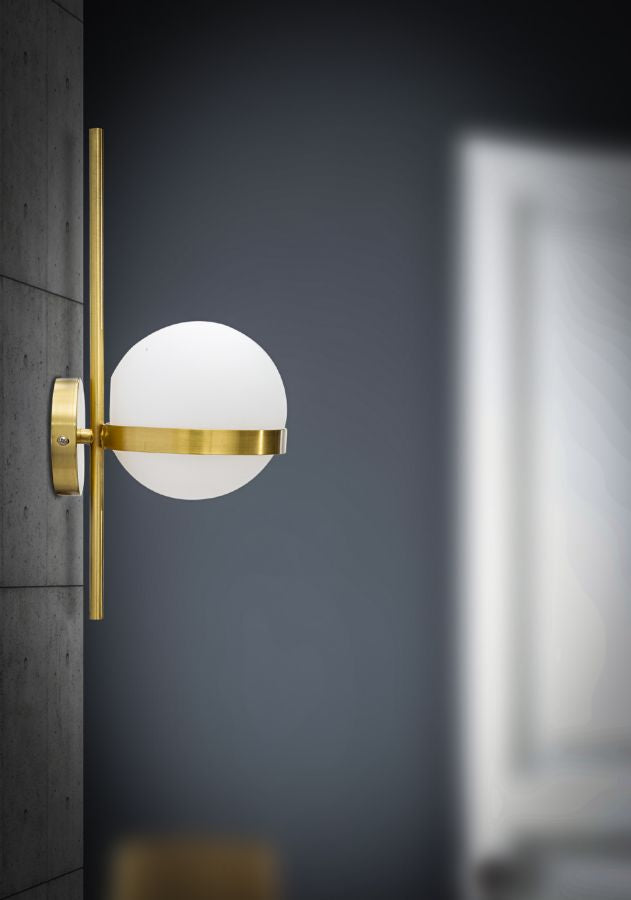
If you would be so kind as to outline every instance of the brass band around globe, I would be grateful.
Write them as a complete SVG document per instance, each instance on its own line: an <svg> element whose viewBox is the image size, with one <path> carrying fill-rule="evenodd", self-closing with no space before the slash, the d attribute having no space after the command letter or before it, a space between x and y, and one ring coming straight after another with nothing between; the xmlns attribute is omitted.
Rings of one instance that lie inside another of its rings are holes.
<svg viewBox="0 0 631 900"><path fill-rule="evenodd" d="M240 430L236 429L195 429L147 427L104 424L101 430L101 446L105 449L121 451L199 455L280 455L286 452L287 429ZM84 434L79 433L77 437L80 443ZM91 438L85 429L85 436L91 443Z"/></svg>

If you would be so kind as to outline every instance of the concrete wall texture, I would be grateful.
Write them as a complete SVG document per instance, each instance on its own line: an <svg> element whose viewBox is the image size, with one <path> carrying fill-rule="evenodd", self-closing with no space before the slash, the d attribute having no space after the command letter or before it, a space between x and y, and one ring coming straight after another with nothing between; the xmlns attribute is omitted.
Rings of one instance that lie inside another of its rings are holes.
<svg viewBox="0 0 631 900"><path fill-rule="evenodd" d="M82 500L55 496L51 486L48 440L49 402L54 377L83 373L83 0L0 0L0 429L0 899L18 894L25 900L79 900L83 895L83 616Z"/></svg>

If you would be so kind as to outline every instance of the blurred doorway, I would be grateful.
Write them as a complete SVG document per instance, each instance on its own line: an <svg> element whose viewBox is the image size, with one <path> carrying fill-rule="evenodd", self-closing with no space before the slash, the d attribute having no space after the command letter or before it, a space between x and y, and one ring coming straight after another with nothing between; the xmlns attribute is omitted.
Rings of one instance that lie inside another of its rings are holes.
<svg viewBox="0 0 631 900"><path fill-rule="evenodd" d="M620 900L631 896L631 356L631 157L619 152L605 154L488 140L469 140L463 145L461 158L460 473L463 769L466 799L464 894L470 897L515 897Z"/></svg>

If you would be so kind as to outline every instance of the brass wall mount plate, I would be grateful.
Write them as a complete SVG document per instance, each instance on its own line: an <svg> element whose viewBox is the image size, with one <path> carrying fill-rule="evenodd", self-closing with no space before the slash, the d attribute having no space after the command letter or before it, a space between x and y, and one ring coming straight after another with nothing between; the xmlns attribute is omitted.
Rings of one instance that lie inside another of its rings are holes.
<svg viewBox="0 0 631 900"><path fill-rule="evenodd" d="M78 495L82 493L84 477L84 450L77 440L77 434L85 428L85 401L82 381L78 378L58 378L54 382L51 407L50 451L53 486L56 493L64 495Z"/></svg>

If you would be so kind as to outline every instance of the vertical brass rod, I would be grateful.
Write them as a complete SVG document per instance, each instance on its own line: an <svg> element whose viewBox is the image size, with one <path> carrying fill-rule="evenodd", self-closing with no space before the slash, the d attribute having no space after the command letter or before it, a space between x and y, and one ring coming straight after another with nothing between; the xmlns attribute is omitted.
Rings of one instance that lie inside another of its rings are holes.
<svg viewBox="0 0 631 900"><path fill-rule="evenodd" d="M104 349L103 324L103 129L92 127L89 131L89 210L90 302L90 426L93 433L91 448L90 503L89 619L100 621L103 617L103 511L104 489L104 451L101 439L101 429L104 422Z"/></svg>

